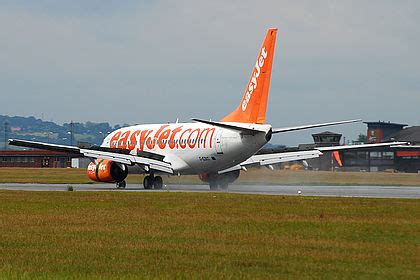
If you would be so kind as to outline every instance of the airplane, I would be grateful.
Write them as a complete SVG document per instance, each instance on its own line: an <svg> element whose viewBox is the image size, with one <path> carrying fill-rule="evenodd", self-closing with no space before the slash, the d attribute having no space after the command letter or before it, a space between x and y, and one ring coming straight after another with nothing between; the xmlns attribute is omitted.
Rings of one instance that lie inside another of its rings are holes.
<svg viewBox="0 0 420 280"><path fill-rule="evenodd" d="M208 120L193 118L191 123L181 123L149 124L129 126L115 130L105 137L101 145L87 148L14 139L9 139L10 145L66 152L78 157L87 157L92 159L87 169L87 175L91 180L99 182L115 183L117 188L125 188L128 171L130 166L139 166L142 173L146 174L143 181L144 189L161 189L163 185L162 175L198 175L201 180L209 184L210 190L225 189L239 177L240 171L251 165L270 166L277 163L320 157L323 151L333 151L347 149L355 149L406 144L402 142L340 146L321 148L315 148L311 150L268 154L256 154L263 146L269 142L274 134L313 128L350 123L362 121L358 119L281 128L277 129L266 123L266 112L270 82L277 32L277 28L269 28L267 32L243 96L237 108L219 121Z"/></svg>

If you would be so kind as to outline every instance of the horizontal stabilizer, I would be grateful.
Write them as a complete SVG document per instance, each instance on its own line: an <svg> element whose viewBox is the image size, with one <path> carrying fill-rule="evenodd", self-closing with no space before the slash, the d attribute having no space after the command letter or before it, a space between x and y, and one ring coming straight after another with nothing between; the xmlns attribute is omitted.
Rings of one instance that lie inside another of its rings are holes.
<svg viewBox="0 0 420 280"><path fill-rule="evenodd" d="M360 119L356 119L354 120L350 120L333 122L316 124L309 125L305 125L292 127L281 128L273 129L273 134L276 133L290 132L291 131L302 130L306 129L322 127L336 125L351 123L363 121Z"/></svg>
<svg viewBox="0 0 420 280"><path fill-rule="evenodd" d="M265 133L265 131L248 128L240 126L236 126L236 125L219 122L217 122L205 120L194 118L191 119L194 120L194 121L204 123L206 124L233 130L242 132L244 134L254 135L260 133Z"/></svg>

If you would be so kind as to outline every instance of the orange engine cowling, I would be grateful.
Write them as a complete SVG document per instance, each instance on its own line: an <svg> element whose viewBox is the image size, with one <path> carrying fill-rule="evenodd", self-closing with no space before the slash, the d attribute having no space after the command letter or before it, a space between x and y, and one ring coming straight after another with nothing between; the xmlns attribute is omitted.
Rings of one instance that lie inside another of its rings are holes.
<svg viewBox="0 0 420 280"><path fill-rule="evenodd" d="M117 182L121 182L127 177L128 173L128 168L124 164L120 164L109 160L102 160L98 159L96 163L92 161L88 166L87 171L87 175L91 180L99 182L106 182L110 183Z"/></svg>

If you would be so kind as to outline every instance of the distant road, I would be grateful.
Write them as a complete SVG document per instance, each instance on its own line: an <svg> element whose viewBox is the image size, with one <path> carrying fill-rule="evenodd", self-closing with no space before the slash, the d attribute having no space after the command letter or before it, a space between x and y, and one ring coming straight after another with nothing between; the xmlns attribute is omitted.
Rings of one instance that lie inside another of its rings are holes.
<svg viewBox="0 0 420 280"><path fill-rule="evenodd" d="M299 190L303 196L323 196L346 197L361 197L384 198L412 198L416 199L420 198L420 187L386 186L287 186L265 185L233 185L229 187L228 193L235 193L259 194L270 195L298 195ZM144 190L142 186L138 184L128 184L126 189L122 190L115 189L114 184L71 184L75 191L104 191L161 192L169 191L172 192L209 192L208 186L204 185L168 185L162 190ZM68 184L0 184L0 189L7 190L51 191L66 191Z"/></svg>

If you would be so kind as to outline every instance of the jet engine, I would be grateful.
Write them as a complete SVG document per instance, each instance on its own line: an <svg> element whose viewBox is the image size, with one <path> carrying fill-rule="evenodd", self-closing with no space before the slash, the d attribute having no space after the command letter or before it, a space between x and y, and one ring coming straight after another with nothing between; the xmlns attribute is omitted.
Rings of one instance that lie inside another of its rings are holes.
<svg viewBox="0 0 420 280"><path fill-rule="evenodd" d="M88 166L87 171L87 175L91 180L99 182L105 182L109 183L120 182L124 181L128 174L128 169L126 165L118 163L108 160L98 160L95 162L91 162Z"/></svg>

